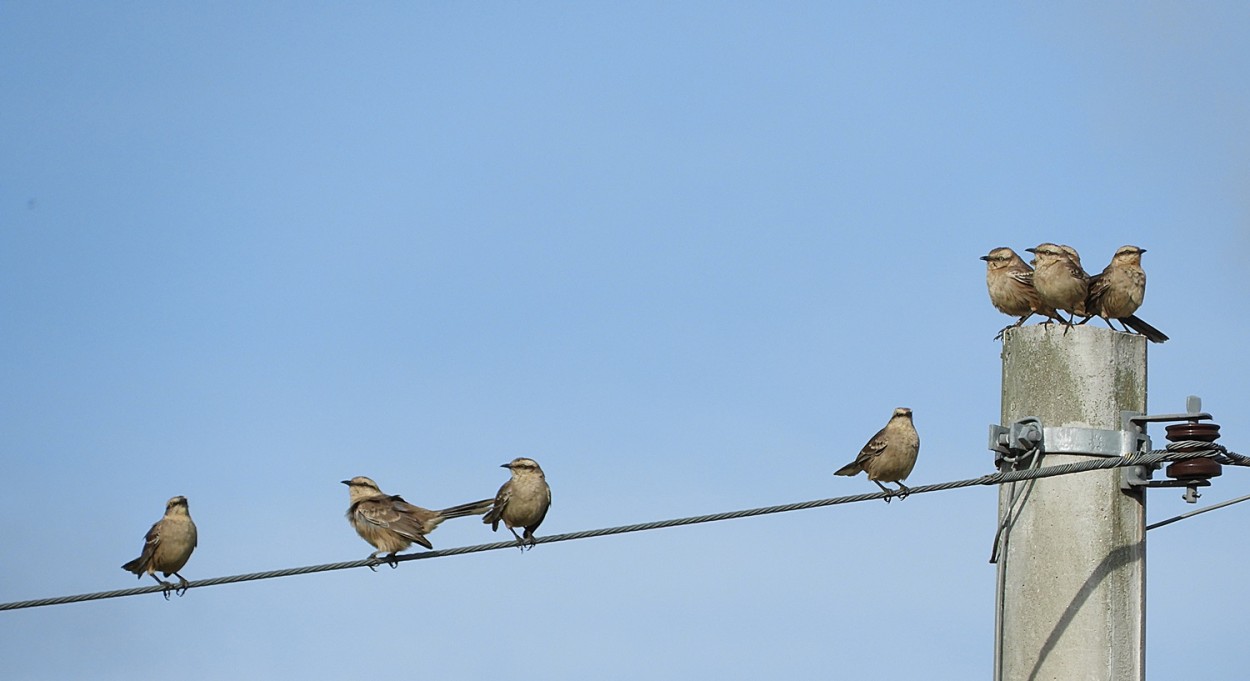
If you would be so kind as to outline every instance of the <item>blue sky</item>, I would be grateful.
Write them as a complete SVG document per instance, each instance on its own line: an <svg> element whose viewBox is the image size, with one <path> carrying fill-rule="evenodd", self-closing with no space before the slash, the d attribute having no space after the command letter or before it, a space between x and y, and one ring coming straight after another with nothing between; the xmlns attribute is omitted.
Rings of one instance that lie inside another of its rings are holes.
<svg viewBox="0 0 1250 681"><path fill-rule="evenodd" d="M543 463L556 500L540 535L875 490L866 480L833 477L897 406L911 406L924 443L912 485L967 478L992 470L985 426L999 418L999 314L988 305L980 256L995 246L1072 243L1096 272L1122 243L1143 246L1150 283L1141 315L1173 338L1150 352L1150 411L1182 411L1186 394L1200 394L1236 452L1247 447L1245 344L1250 308L1242 260L1250 241L1250 8L1241 3L838 5L827 3L261 3L8 3L0 5L0 440L6 466L1 601L135 586L122 569L171 495L187 495L202 541L183 574L192 579L360 558L370 551L343 520L348 495L338 481L358 474L429 508L490 496L507 476L497 465L524 454ZM970 489L875 503L406 564L203 589L168 604L156 595L3 613L0 640L6 679L142 679L182 665L181 678L338 678L369 673L468 679L505 671L520 678L987 678L992 662L994 489ZM1244 647L1211 643L1212 632L1243 630L1248 587L1229 571L1250 557L1241 538L1250 506L1237 506L1149 534L1148 670L1160 678L1227 678L1250 662ZM437 548L499 540L476 521L450 521L430 537ZM1189 510L1173 489L1150 493L1151 521ZM1246 473L1228 469L1203 502L1245 495Z"/></svg>

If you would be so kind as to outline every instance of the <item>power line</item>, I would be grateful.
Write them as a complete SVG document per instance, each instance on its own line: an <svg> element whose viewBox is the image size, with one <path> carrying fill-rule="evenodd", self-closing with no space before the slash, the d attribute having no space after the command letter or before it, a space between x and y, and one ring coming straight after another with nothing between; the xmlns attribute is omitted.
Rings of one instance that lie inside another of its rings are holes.
<svg viewBox="0 0 1250 681"><path fill-rule="evenodd" d="M912 495L977 486L993 485L1129 466L1151 466L1168 462L1200 458L1209 458L1228 465L1250 466L1250 458L1226 451L1222 446L1210 443L1188 441L1171 444L1175 447L1203 447L1202 451L1181 451L1159 450L1128 456L1102 458L1053 466L999 472L969 479L911 487L908 494ZM553 543L727 520L883 499L898 495L881 492L869 493L635 524L538 537L537 543ZM187 589L355 568L376 566L376 561L356 560L189 581ZM39 607L154 593L167 593L168 589L160 585L5 603L0 604L0 611ZM517 547L513 540L394 556L394 563L468 554Z"/></svg>
<svg viewBox="0 0 1250 681"><path fill-rule="evenodd" d="M1250 500L1250 495L1246 495L1241 497L1214 504L1210 506L1198 509L1161 521L1148 525L1145 530L1150 530L1168 525L1189 518L1249 500Z"/></svg>

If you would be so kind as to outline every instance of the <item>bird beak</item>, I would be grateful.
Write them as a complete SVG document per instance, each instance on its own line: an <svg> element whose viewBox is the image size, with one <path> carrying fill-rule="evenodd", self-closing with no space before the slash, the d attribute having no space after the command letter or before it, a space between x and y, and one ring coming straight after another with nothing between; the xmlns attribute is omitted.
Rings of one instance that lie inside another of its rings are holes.
<svg viewBox="0 0 1250 681"><path fill-rule="evenodd" d="M340 482L342 483L340 484L350 485L352 481L348 480L344 480Z"/></svg>
<svg viewBox="0 0 1250 681"><path fill-rule="evenodd" d="M1027 247L1026 252L1032 253L1036 253L1036 249L1034 248L1028 248Z"/></svg>
<svg viewBox="0 0 1250 681"><path fill-rule="evenodd" d="M1140 254L1147 252L1147 250L1145 249L1140 249L1139 247L1138 252Z"/></svg>
<svg viewBox="0 0 1250 681"><path fill-rule="evenodd" d="M990 257L989 255L984 255L986 256L981 256L978 258L984 261L988 261Z"/></svg>
<svg viewBox="0 0 1250 681"><path fill-rule="evenodd" d="M507 468L511 468L511 463L506 463L499 466L502 467Z"/></svg>

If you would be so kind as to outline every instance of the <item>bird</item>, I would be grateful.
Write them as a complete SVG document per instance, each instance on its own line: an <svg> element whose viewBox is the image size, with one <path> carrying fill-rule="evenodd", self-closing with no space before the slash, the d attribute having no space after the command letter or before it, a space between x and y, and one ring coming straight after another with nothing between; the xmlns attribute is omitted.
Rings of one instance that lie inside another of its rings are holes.
<svg viewBox="0 0 1250 681"><path fill-rule="evenodd" d="M1107 267L1099 274L1090 279L1086 308L1087 315L1101 317L1111 328L1115 328L1111 320L1118 320L1128 328L1132 328L1152 342L1163 343L1170 338L1134 314L1143 302L1147 277L1141 266L1141 256L1146 250L1130 244L1118 248Z"/></svg>
<svg viewBox="0 0 1250 681"><path fill-rule="evenodd" d="M1072 246L1065 244L1059 244L1058 248L1064 252L1077 266L1083 269L1081 258L1077 250Z"/></svg>
<svg viewBox="0 0 1250 681"><path fill-rule="evenodd" d="M1058 310L1070 312L1069 319L1064 323L1070 326L1077 315L1086 316L1085 304L1088 292L1088 274L1081 268L1079 255L1072 248L1045 242L1034 248L1025 249L1035 255L1035 270L1033 274L1033 284L1043 305Z"/></svg>
<svg viewBox="0 0 1250 681"><path fill-rule="evenodd" d="M888 504L892 497L897 495L901 499L909 495L911 491L903 482L913 470L919 451L920 441L912 419L912 409L900 407L894 410L891 419L863 447L853 462L836 471L835 475L854 476L862 471L886 493L885 500ZM895 482L899 489L892 489L885 486L882 482Z"/></svg>
<svg viewBox="0 0 1250 681"><path fill-rule="evenodd" d="M997 341L1008 329L1018 327L1034 314L1041 314L1053 320L1058 317L1056 311L1043 305L1032 281L1034 271L1013 249L1006 247L997 247L981 258L987 263L986 275L987 287L991 301L995 308L1007 315L1020 317L1016 323L1003 328L995 337Z"/></svg>
<svg viewBox="0 0 1250 681"><path fill-rule="evenodd" d="M163 518L152 525L145 537L145 542L140 556L121 567L141 578L146 573L164 587L164 596L168 600L170 591L175 590L180 597L188 589L188 582L179 572L185 565L197 545L197 529L189 514L188 501L184 496L175 496L168 500ZM166 577L177 576L180 581L177 586L156 577L156 572L161 572Z"/></svg>
<svg viewBox="0 0 1250 681"><path fill-rule="evenodd" d="M485 513L493 505L493 500L487 499L438 510L430 510L410 504L398 495L385 495L371 478L358 476L341 482L349 487L350 504L346 517L358 534L376 549L367 559L372 570L382 553L387 553L386 561L393 568L397 566L395 555L416 543L428 549L434 548L426 536L448 519Z"/></svg>
<svg viewBox="0 0 1250 681"><path fill-rule="evenodd" d="M531 458L520 457L500 466L511 470L511 478L501 486L494 500L493 507L483 516L483 523L492 525L492 531L497 531L500 521L511 531L522 551L537 544L533 533L544 520L551 503L551 491L540 465ZM517 535L515 527L524 527L524 537Z"/></svg>

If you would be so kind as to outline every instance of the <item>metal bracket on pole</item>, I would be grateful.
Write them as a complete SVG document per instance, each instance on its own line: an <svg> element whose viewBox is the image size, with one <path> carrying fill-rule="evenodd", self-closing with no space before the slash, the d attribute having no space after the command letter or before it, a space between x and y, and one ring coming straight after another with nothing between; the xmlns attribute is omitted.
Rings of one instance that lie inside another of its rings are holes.
<svg viewBox="0 0 1250 681"><path fill-rule="evenodd" d="M1148 423L1187 422L1191 425L1189 429L1180 428L1173 438L1173 427L1169 427L1169 440L1192 438L1213 441L1218 437L1218 426L1214 424L1198 424L1203 420L1210 420L1212 415L1201 410L1201 399L1196 396L1188 396L1185 413L1146 415L1122 411L1122 424L1125 429L1138 433L1146 445L1141 451L1150 450L1149 438L1145 436L1145 428ZM1186 491L1182 498L1189 503L1195 503L1199 497L1197 487L1211 486L1210 477L1219 475L1219 465L1210 461L1197 461L1193 464L1202 469L1191 472L1175 471L1170 466L1167 473L1176 479L1162 480L1151 480L1152 474L1162 465L1125 467L1122 471L1121 489L1127 490L1158 487L1185 487Z"/></svg>
<svg viewBox="0 0 1250 681"><path fill-rule="evenodd" d="M1027 417L1007 426L991 425L989 429L989 449L997 453L996 463L1004 461L1014 464L1036 452L1047 453L1081 454L1094 456L1111 457L1127 456L1140 451L1149 451L1150 441L1143 431L1098 429L1078 427L1045 427L1037 417Z"/></svg>
<svg viewBox="0 0 1250 681"><path fill-rule="evenodd" d="M1197 423L1211 418L1211 414L1201 411L1201 399L1192 396L1187 399L1187 413L1150 415L1129 411L1121 412L1121 431L1078 427L1046 427L1038 417L1026 417L1007 426L989 425L989 449L996 452L996 468L1005 463L1015 467L1035 456L1060 453L1107 457L1130 457L1153 450L1151 440L1145 431L1146 424L1164 422L1188 422L1177 426L1169 426L1169 440L1179 439L1213 441L1218 437L1218 425ZM1198 499L1197 487L1210 486L1210 478L1220 474L1218 464L1209 460L1197 460L1190 465L1193 470L1173 470L1177 463L1167 469L1169 480L1152 480L1153 473L1161 464L1128 466L1121 469L1121 489L1127 491L1158 487L1186 487L1184 499L1191 504ZM1174 437L1172 429L1178 429Z"/></svg>
<svg viewBox="0 0 1250 681"><path fill-rule="evenodd" d="M989 425L989 449L996 452L995 467L1005 461L1013 466L1034 455L1039 449L1043 439L1043 430L1041 422L1037 417L1026 417L1008 426Z"/></svg>
<svg viewBox="0 0 1250 681"><path fill-rule="evenodd" d="M1121 411L1122 432L1135 436L1136 445L1127 455L1149 451L1153 448L1151 441L1145 430L1145 424L1152 418L1139 412L1127 411ZM1121 468L1121 477L1120 488L1125 491L1132 491L1136 489L1152 486L1152 477L1154 472L1160 466L1156 465L1140 465Z"/></svg>

